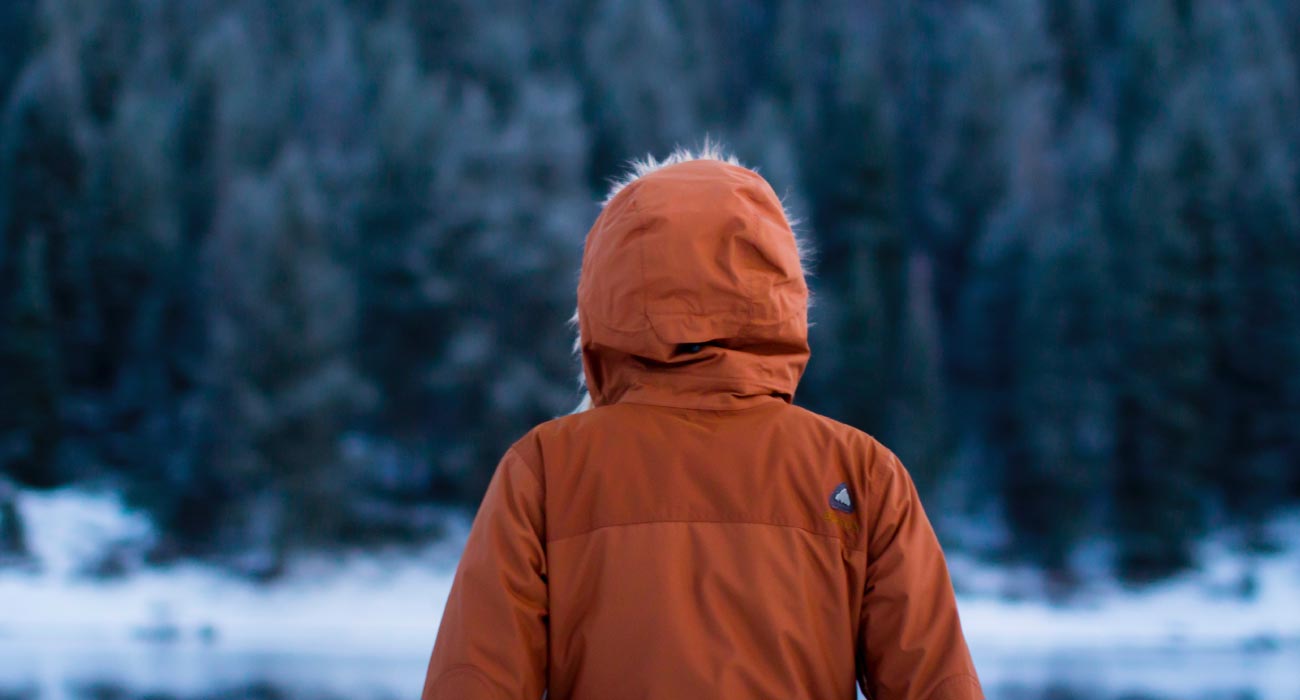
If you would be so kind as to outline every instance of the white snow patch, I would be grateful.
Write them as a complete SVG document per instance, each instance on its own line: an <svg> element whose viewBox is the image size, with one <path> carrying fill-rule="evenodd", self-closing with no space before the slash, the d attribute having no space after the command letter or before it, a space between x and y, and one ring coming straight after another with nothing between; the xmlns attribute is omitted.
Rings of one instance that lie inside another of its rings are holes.
<svg viewBox="0 0 1300 700"><path fill-rule="evenodd" d="M447 516L447 541L414 554L399 550L341 557L316 556L293 561L288 574L270 585L258 585L196 562L161 568L144 568L117 579L99 580L84 576L80 571L108 547L128 541L148 541L153 535L145 516L130 511L116 495L63 490L42 494L21 492L19 503L29 547L39 564L34 572L22 567L0 571L0 641L71 650L78 648L102 649L125 643L214 646L227 650L287 650L347 653L426 654L431 649L470 521L464 514Z"/></svg>
<svg viewBox="0 0 1300 700"><path fill-rule="evenodd" d="M1056 605L1033 593L1036 573L1023 569L988 566L959 554L949 555L949 564L959 595L960 615L971 647L991 650L1194 651L1243 651L1300 650L1300 512L1276 520L1271 528L1284 550L1273 554L1245 554L1224 535L1201 544L1197 569L1137 590L1126 588L1107 575L1087 582L1081 593L1066 604Z"/></svg>
<svg viewBox="0 0 1300 700"><path fill-rule="evenodd" d="M260 586L197 563L137 570L120 579L94 580L80 574L86 563L117 543L149 541L154 535L143 515L130 511L116 495L66 490L43 494L21 493L20 504L30 547L40 563L39 571L0 568L0 643L60 648L169 642L168 647L426 656L432 646L470 521L466 514L448 514L446 541L416 553L395 550L343 557L321 556L296 560L283 580ZM1017 601L1005 597L1026 572L982 564L955 553L949 556L967 641L977 654L1059 653L1065 650L1259 650L1300 649L1300 513L1280 520L1277 528L1288 548L1275 555L1246 557L1222 541L1204 545L1201 569L1135 592L1110 581L1095 582L1078 602L1058 607L1032 595ZM1253 596L1233 594L1247 573L1253 580Z"/></svg>
<svg viewBox="0 0 1300 700"><path fill-rule="evenodd" d="M66 490L52 493L22 492L18 502L20 516L24 524L27 547L45 573L58 580L76 575L78 570L102 555L113 546L152 543L154 532L147 516L127 510L115 496L102 495Z"/></svg>

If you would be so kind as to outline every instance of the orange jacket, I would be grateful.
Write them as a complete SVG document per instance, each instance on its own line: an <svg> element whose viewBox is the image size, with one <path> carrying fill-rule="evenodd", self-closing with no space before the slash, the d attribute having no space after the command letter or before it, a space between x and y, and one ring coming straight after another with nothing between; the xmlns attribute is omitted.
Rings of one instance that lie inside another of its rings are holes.
<svg viewBox="0 0 1300 700"><path fill-rule="evenodd" d="M980 700L983 696L961 629L946 563L908 473L891 451L861 431L791 404L807 360L807 291L796 242L776 194L758 174L728 162L702 159L676 162L640 175L610 199L588 235L578 293L580 345L592 409L540 424L511 446L498 466L465 546L428 668L423 700L563 700L740 698L853 699L857 681L872 700Z"/></svg>

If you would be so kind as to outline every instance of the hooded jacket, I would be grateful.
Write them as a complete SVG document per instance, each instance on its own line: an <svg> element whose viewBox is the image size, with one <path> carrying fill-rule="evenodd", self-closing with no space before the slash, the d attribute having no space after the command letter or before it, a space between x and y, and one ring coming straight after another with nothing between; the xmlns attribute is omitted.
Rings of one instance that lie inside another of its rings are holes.
<svg viewBox="0 0 1300 700"><path fill-rule="evenodd" d="M852 700L857 683L871 700L980 700L983 696L963 635L945 560L908 473L895 455L868 434L792 404L809 356L807 313L809 297L798 243L777 196L760 175L712 152L699 156L677 153L664 162L646 161L611 195L587 236L578 291L579 344L590 408L540 424L508 448L494 474L460 560L422 689L424 700L564 700L740 698Z"/></svg>

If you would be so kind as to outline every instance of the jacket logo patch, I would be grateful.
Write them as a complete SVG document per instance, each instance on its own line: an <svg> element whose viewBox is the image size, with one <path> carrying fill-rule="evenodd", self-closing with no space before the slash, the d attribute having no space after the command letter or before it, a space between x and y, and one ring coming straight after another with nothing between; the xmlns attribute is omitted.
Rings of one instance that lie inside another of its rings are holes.
<svg viewBox="0 0 1300 700"><path fill-rule="evenodd" d="M854 507L851 496L846 483L841 483L832 491L829 499L829 503L832 508L845 513L854 513Z"/></svg>

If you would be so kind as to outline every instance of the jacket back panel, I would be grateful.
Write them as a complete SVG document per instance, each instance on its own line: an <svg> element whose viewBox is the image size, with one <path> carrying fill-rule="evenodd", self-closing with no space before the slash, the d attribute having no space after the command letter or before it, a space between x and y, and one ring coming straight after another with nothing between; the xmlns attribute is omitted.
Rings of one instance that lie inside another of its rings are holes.
<svg viewBox="0 0 1300 700"><path fill-rule="evenodd" d="M854 698L855 643L866 565L863 517L867 469L878 446L870 436L774 398L748 409L719 411L620 403L544 423L515 447L540 470L545 492L545 535L550 597L550 698L693 697ZM847 486L849 505L830 506L840 484Z"/></svg>

